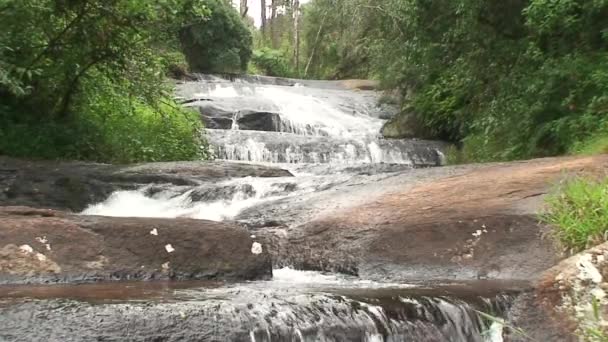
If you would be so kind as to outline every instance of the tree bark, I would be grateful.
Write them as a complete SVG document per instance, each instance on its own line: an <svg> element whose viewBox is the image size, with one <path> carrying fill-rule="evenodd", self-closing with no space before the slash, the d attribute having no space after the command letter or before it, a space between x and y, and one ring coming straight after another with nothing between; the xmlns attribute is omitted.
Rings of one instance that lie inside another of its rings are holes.
<svg viewBox="0 0 608 342"><path fill-rule="evenodd" d="M316 51L322 31L323 30L327 15L327 11L323 14L323 18L316 36L314 44L307 63L304 73L304 77L306 77L308 73L310 67Z"/></svg>
<svg viewBox="0 0 608 342"><path fill-rule="evenodd" d="M249 10L247 0L240 0L240 14L242 18L245 18L247 15Z"/></svg>
<svg viewBox="0 0 608 342"><path fill-rule="evenodd" d="M261 6L261 27L262 37L264 38L266 37L267 25L267 13L266 0L260 0Z"/></svg>
<svg viewBox="0 0 608 342"><path fill-rule="evenodd" d="M300 34L299 30L300 10L300 4L299 0L293 0L294 26L294 63L296 72L299 77L300 70Z"/></svg>
<svg viewBox="0 0 608 342"><path fill-rule="evenodd" d="M277 16L277 6L278 0L271 0L271 20L270 24L271 38L271 43L273 48L276 49L278 46L277 27L276 27L278 23Z"/></svg>

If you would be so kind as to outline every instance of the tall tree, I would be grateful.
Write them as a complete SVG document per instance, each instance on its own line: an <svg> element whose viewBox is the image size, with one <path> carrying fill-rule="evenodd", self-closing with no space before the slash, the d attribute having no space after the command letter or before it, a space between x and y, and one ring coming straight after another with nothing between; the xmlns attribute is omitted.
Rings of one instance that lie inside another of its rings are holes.
<svg viewBox="0 0 608 342"><path fill-rule="evenodd" d="M271 0L271 25L270 29L271 33L271 39L272 47L276 49L278 47L279 43L277 25L278 25L277 18L278 10L277 12L278 4L279 0Z"/></svg>
<svg viewBox="0 0 608 342"><path fill-rule="evenodd" d="M294 62L296 74L300 75L299 74L300 66L299 60L300 62L300 32L299 28L300 14L300 4L299 0L293 0L292 8L293 8L294 33Z"/></svg>
<svg viewBox="0 0 608 342"><path fill-rule="evenodd" d="M265 40L266 37L267 29L267 9L266 0L260 0L261 8L261 28L262 36Z"/></svg>
<svg viewBox="0 0 608 342"><path fill-rule="evenodd" d="M246 0L240 0L240 13L242 18L244 18L247 16L249 8L248 7L248 1Z"/></svg>

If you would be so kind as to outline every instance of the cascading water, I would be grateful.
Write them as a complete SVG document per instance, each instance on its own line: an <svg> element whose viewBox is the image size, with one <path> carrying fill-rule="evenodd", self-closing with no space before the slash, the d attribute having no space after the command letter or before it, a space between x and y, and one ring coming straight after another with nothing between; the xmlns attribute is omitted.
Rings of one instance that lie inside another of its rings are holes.
<svg viewBox="0 0 608 342"><path fill-rule="evenodd" d="M12 296L23 300L21 305L0 306L3 328L0 334L12 340L47 340L67 342L96 340L123 341L126 332L130 332L128 341L189 341L220 342L226 341L249 342L293 341L302 342L395 342L400 341L433 342L437 341L496 342L502 341L500 325L484 320L477 314L477 310L501 314L506 308L509 296L498 296L492 299L477 297L447 285L436 289L398 284L387 284L363 281L350 277L283 269L274 271L274 280L219 286L200 284L154 284L138 283L67 286L48 293L48 289L37 287L21 287L12 291ZM41 313L24 317L18 314L22 311ZM145 318L136 313L146 310ZM74 329L85 335L73 335ZM431 295L443 291L443 296ZM33 325L38 329L24 329Z"/></svg>
<svg viewBox="0 0 608 342"><path fill-rule="evenodd" d="M387 140L380 137L380 129L387 118L394 114L395 108L379 105L379 94L372 91L355 91L342 88L334 82L300 81L259 77L230 80L212 76L201 76L201 81L179 84L178 92L184 105L199 111L208 128L206 134L213 154L219 159L244 162L269 163L289 169L298 176L292 179L272 180L249 178L229 181L212 187L206 185L152 192L145 188L135 191L123 191L115 193L105 202L87 208L84 213L89 214L117 216L186 217L221 221L235 218L241 210L281 198L300 196L346 182L357 182L358 175L350 172L349 168L392 165L399 170L412 167L439 165L443 163L442 144L438 142L411 140ZM329 167L319 172L317 167L323 164Z"/></svg>
<svg viewBox="0 0 608 342"><path fill-rule="evenodd" d="M370 196L394 174L418 166L442 165L441 143L411 140L387 140L380 138L379 131L392 109L378 105L378 94L374 92L346 90L331 82L311 82L263 78L229 80L203 75L200 81L181 84L178 89L184 104L199 111L208 128L206 136L217 158L242 162L271 163L289 169L296 177L232 179L213 184L203 183L197 186L150 185L134 190L115 192L106 201L86 208L85 214L117 216L178 217L213 220L236 220L249 225L264 224L265 217L284 225L298 224L303 218L289 211L303 201L319 203L314 196L340 189L345 195L331 199L336 208L341 206L351 186L363 187L366 196ZM498 291L486 297L437 295L446 291L431 288L425 290L407 285L378 283L318 273L283 269L274 271L274 280L211 288L202 287L171 292L170 300L179 302L173 312L166 304L146 303L155 329L177 329L180 325L168 326L166 322L185 320L188 331L180 332L182 340L267 342L272 341L502 341L501 325L484 323L475 310L503 313L505 302ZM103 307L112 318L111 311L138 310L139 303L129 303ZM56 310L58 316L46 319L64 319L72 317L69 309ZM111 322L114 330L116 324L139 325L143 322ZM319 206L331 208L326 197ZM305 205L300 212L315 211ZM73 324L87 324L75 319Z"/></svg>
<svg viewBox="0 0 608 342"><path fill-rule="evenodd" d="M380 139L379 132L386 118L393 114L394 109L378 105L379 97L376 92L344 90L332 83L315 83L313 87L299 85L295 83L291 86L229 81L219 78L206 77L205 81L184 83L180 88L186 106L198 109L210 130L207 135L216 156L221 159L257 162L284 163L378 163L432 165L440 163L440 144L429 142L423 143L411 140L391 141Z"/></svg>

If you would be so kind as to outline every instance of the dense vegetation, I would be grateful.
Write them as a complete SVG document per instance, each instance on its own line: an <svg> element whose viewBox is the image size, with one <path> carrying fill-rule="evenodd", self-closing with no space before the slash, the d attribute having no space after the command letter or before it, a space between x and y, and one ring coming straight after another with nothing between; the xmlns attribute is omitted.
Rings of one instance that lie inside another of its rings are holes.
<svg viewBox="0 0 608 342"><path fill-rule="evenodd" d="M251 50L251 36L232 7L222 0L157 0L149 1L127 0L0 0L0 154L26 157L65 158L117 162L188 159L204 157L199 116L179 108L172 100L172 88L166 77L167 73L183 73L186 60L192 62L194 71L242 70L247 63ZM207 45L213 48L213 54L206 53Z"/></svg>
<svg viewBox="0 0 608 342"><path fill-rule="evenodd" d="M504 160L571 153L608 152L608 0L382 0L313 0L301 6L298 0L263 0L262 28L256 29L248 17L248 1L241 1L241 17L227 0L156 0L143 2L134 0L0 0L0 153L21 156L119 161L201 158L200 123L196 115L182 111L174 102L166 75L181 76L187 71L237 73L246 70L276 76L331 79L350 78L377 78L386 88L396 90L402 101L402 114L392 125L394 135L412 135L450 140L460 147L453 160Z"/></svg>
<svg viewBox="0 0 608 342"><path fill-rule="evenodd" d="M281 51L292 71L288 74L313 78L331 78L373 77L381 80L386 88L399 90L403 101L403 116L399 122L410 124L415 120L422 129L418 134L453 141L461 147L461 157L465 160L504 160L571 153L608 152L608 0L387 0L380 2L373 0L314 0L303 6L301 17L292 16L292 22L297 19L303 36L298 60L291 59L297 40L292 38L294 25L283 25L286 32L278 42L271 38L272 47Z"/></svg>

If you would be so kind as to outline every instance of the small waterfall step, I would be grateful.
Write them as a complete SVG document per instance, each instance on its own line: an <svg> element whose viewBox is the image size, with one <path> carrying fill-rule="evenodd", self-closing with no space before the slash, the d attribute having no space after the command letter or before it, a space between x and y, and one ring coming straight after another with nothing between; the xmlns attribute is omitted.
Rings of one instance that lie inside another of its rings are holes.
<svg viewBox="0 0 608 342"><path fill-rule="evenodd" d="M275 270L275 280L220 286L208 283L122 283L67 286L50 290L44 286L12 288L10 297L5 296L0 307L1 339L14 340L40 340L69 342L99 340L124 341L161 341L312 342L398 342L402 341L495 342L502 341L500 325L483 317L478 311L502 317L508 309L512 296L507 288L479 288L481 294L473 293L465 286L450 285L436 288L432 287L366 282L354 278L288 269Z"/></svg>
<svg viewBox="0 0 608 342"><path fill-rule="evenodd" d="M277 163L352 164L403 164L419 166L433 166L442 164L443 158L441 151L446 146L438 142L407 140L386 140L380 138L380 130L386 120L396 114L398 108L388 105L379 105L379 92L347 89L338 82L318 82L252 77L233 77L227 78L199 75L199 81L182 83L179 87L179 92L184 100L184 105L198 110L208 129L206 136L216 157L220 159L253 162Z"/></svg>
<svg viewBox="0 0 608 342"><path fill-rule="evenodd" d="M414 166L437 166L443 163L443 155L441 151L445 145L439 142L411 140L361 139L328 137L320 136L308 136L271 132L209 130L207 132L207 137L212 147L214 155L219 159L255 162L276 163L308 163L351 164L364 163L407 164Z"/></svg>

